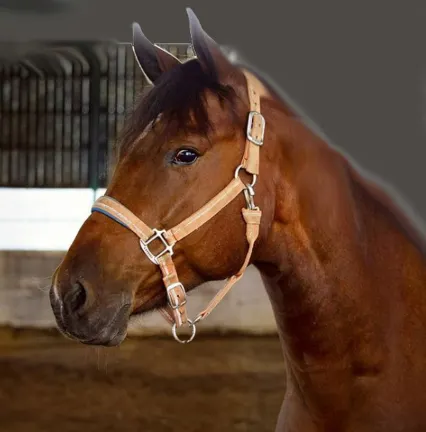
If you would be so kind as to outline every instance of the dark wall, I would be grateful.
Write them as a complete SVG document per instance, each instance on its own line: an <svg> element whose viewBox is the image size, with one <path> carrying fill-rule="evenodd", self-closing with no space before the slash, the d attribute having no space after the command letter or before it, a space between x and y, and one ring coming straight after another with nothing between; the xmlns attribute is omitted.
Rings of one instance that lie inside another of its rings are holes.
<svg viewBox="0 0 426 432"><path fill-rule="evenodd" d="M426 1L396 2L384 0L349 2L323 0L267 1L252 3L245 1L200 1L182 0L145 2L141 0L70 0L65 12L37 13L0 10L0 40L69 39L117 39L128 42L131 36L130 25L133 20L139 21L147 35L155 42L189 42L189 34L185 6L191 6L210 35L222 44L234 46L255 66L266 73L296 101L325 132L335 144L344 149L360 164L394 185L426 219L426 200L423 193L426 177L425 162L426 146L423 125L423 90L425 79L424 60L426 52Z"/></svg>

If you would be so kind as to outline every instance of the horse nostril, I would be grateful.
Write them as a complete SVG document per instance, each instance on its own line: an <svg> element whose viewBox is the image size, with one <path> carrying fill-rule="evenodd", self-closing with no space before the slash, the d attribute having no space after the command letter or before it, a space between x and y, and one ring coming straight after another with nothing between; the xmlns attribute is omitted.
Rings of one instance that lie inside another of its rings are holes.
<svg viewBox="0 0 426 432"><path fill-rule="evenodd" d="M80 281L76 281L72 286L68 293L65 295L64 302L69 312L72 313L76 312L82 308L85 304L87 300L87 293L85 288Z"/></svg>

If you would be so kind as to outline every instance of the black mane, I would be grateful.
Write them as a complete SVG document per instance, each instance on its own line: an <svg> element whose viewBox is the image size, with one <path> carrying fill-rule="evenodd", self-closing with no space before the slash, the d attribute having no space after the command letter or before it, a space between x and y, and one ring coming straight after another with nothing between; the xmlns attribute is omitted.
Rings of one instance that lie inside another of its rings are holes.
<svg viewBox="0 0 426 432"><path fill-rule="evenodd" d="M194 131L194 125L197 133L207 135L211 127L205 105L204 97L207 89L216 95L222 104L227 101L232 103L235 95L232 87L222 85L211 78L202 68L197 59L192 59L164 73L156 85L143 94L132 115L127 121L122 132L120 151L124 151L135 142L148 125L154 123L160 115L165 119L166 128L162 132L162 139L171 136L179 130L185 132Z"/></svg>

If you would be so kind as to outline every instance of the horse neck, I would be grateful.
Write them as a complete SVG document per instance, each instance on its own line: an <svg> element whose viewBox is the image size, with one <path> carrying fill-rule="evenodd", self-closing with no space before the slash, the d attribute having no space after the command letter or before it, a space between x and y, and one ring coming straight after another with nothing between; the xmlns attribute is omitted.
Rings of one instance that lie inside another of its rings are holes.
<svg viewBox="0 0 426 432"><path fill-rule="evenodd" d="M324 399L324 391L336 395L333 385L343 385L355 376L376 374L382 368L389 351L388 342L389 330L403 312L394 308L404 299L408 303L424 299L426 277L424 256L398 222L383 200L357 176L344 157L326 144L295 118L287 117L273 122L276 126L262 150L266 152L263 171L268 173L265 188L270 194L263 201L267 232L263 232L257 252L255 264L263 276L275 315L289 373L298 389L304 388L315 399L321 392L321 400L336 404L347 403L334 397ZM412 291L402 293L408 283Z"/></svg>

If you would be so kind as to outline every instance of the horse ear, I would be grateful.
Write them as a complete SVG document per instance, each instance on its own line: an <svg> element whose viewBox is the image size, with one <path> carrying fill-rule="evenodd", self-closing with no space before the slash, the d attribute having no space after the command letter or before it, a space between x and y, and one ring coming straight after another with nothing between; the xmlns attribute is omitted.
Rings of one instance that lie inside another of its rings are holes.
<svg viewBox="0 0 426 432"><path fill-rule="evenodd" d="M143 33L138 23L133 23L132 27L133 31L133 41L132 45L135 57L140 67L150 82L154 84L164 72L173 68L182 63L170 53L163 49L151 43L151 42Z"/></svg>
<svg viewBox="0 0 426 432"><path fill-rule="evenodd" d="M203 29L197 17L191 8L186 8L189 20L190 33L194 52L205 72L209 74L215 81L226 82L228 77L232 74L236 72L236 68L228 59L219 46Z"/></svg>

